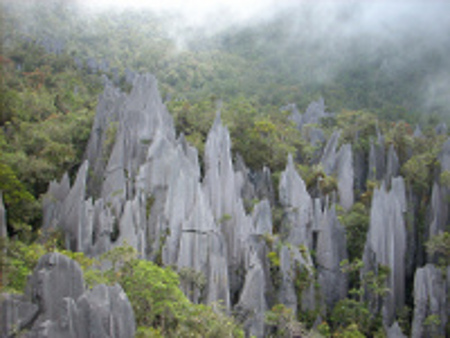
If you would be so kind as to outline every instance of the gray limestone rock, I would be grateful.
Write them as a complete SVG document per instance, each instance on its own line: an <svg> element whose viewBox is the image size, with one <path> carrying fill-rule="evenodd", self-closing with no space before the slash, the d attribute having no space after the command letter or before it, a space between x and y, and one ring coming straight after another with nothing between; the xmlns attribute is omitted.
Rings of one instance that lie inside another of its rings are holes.
<svg viewBox="0 0 450 338"><path fill-rule="evenodd" d="M41 257L27 285L27 296L31 303L14 296L1 303L7 310L2 318L6 320L6 325L13 323L19 327L30 329L29 337L55 338L66 337L74 338L83 337L116 338L127 337L133 337L135 332L135 320L133 310L127 296L119 285L112 286L98 285L91 290L84 291L84 283L80 266L76 262L65 256L58 253L50 253ZM4 329L3 323L0 327Z"/></svg>
<svg viewBox="0 0 450 338"><path fill-rule="evenodd" d="M1 190L0 193L0 239L2 238L6 238L7 236L7 229L6 216L6 212L3 201L3 196Z"/></svg>
<svg viewBox="0 0 450 338"><path fill-rule="evenodd" d="M443 145L441 153L439 157L440 162L442 171L446 171L450 170L450 137Z"/></svg>
<svg viewBox="0 0 450 338"><path fill-rule="evenodd" d="M321 120L322 118L330 116L331 114L325 112L325 106L324 99L321 97L318 101L314 101L310 103L302 117L302 123L303 125L308 124L318 124Z"/></svg>
<svg viewBox="0 0 450 338"><path fill-rule="evenodd" d="M350 144L345 144L341 146L341 147L337 155L337 160L336 167L338 186L339 203L344 209L348 211L352 206L354 202L354 181L353 160L352 149Z"/></svg>
<svg viewBox="0 0 450 338"><path fill-rule="evenodd" d="M403 333L397 321L395 321L393 325L392 325L386 330L386 334L387 338L406 338L406 337Z"/></svg>
<svg viewBox="0 0 450 338"><path fill-rule="evenodd" d="M335 131L331 136L326 145L324 149L322 157L320 163L322 164L324 171L327 175L331 175L335 169L336 163L336 155L337 157L336 151L341 131Z"/></svg>
<svg viewBox="0 0 450 338"><path fill-rule="evenodd" d="M9 294L4 293L0 295L0 333L1 337L12 337L14 333L20 332L22 330L30 327L38 314L38 306L26 300L24 296L21 295Z"/></svg>
<svg viewBox="0 0 450 338"><path fill-rule="evenodd" d="M306 189L306 185L295 169L294 163L291 155L289 155L286 169L281 175L279 189L279 195L280 203L285 210L286 216L282 226L282 232L286 237L286 241L296 246L303 244L309 248L312 248L312 201L310 196Z"/></svg>
<svg viewBox="0 0 450 338"><path fill-rule="evenodd" d="M110 338L133 337L135 332L135 320L133 310L127 296L120 285L108 286L101 284L96 286L91 290L87 291L77 300L77 304L80 320L84 325L79 326L86 329L83 333L79 331L79 337L84 337L89 336L100 337L103 335Z"/></svg>
<svg viewBox="0 0 450 338"><path fill-rule="evenodd" d="M368 178L373 181L377 180L381 180L384 176L386 168L385 167L385 148L384 137L380 134L378 134L378 138L375 144L371 139L369 155L369 173Z"/></svg>
<svg viewBox="0 0 450 338"><path fill-rule="evenodd" d="M268 200L263 200L257 204L254 208L252 213L253 223L255 227L255 234L259 235L268 234L272 234L272 214L270 204Z"/></svg>
<svg viewBox="0 0 450 338"><path fill-rule="evenodd" d="M302 125L302 115L299 111L296 105L296 104L291 103L293 104L289 104L281 108L281 110L291 111L291 115L289 116L289 120L291 120L296 126L299 130L301 129Z"/></svg>
<svg viewBox="0 0 450 338"><path fill-rule="evenodd" d="M336 215L335 207L333 204L329 209L326 204L317 233L316 261L318 270L318 281L321 286L321 290L324 297L323 298L329 310L333 309L335 304L340 300L346 298L348 286L347 277L341 270L340 263L347 258L347 251L345 230L339 222Z"/></svg>
<svg viewBox="0 0 450 338"><path fill-rule="evenodd" d="M325 135L322 129L313 127L308 129L308 139L310 143L313 147L319 144L321 144L325 142L326 140Z"/></svg>
<svg viewBox="0 0 450 338"><path fill-rule="evenodd" d="M382 264L390 268L390 273L387 282L387 287L391 290L385 297L383 303L383 317L385 325L389 326L393 323L396 310L402 308L404 304L405 290L405 263L406 241L406 230L403 213L405 197L404 183L396 181L400 181L404 180L400 177L392 179L392 186L397 187L388 192L383 183L380 189L375 189L373 194L370 218L370 223L363 259L365 265L365 269L376 271L378 264Z"/></svg>
<svg viewBox="0 0 450 338"><path fill-rule="evenodd" d="M298 301L294 283L295 283L295 277L293 272L295 269L295 263L293 259L291 259L291 250L287 246L283 245L279 253L280 264L281 284L279 288L278 295L278 301L282 304L291 309L296 313Z"/></svg>
<svg viewBox="0 0 450 338"><path fill-rule="evenodd" d="M230 293L235 293L242 288L243 280L243 276L237 273L242 269L246 270L248 266L250 257L249 253L248 240L250 236L254 231L251 217L246 214L243 201L241 197L242 186L244 182L244 178L241 172L235 172L233 166L231 156L231 144L229 132L221 123L220 114L217 114L216 119L208 135L205 147L205 176L203 182L203 189L215 220L220 226L221 231L225 239L227 246L230 288Z"/></svg>
<svg viewBox="0 0 450 338"><path fill-rule="evenodd" d="M235 171L240 172L244 180L242 186L241 195L246 206L246 210L250 208L253 200L256 198L255 187L251 180L252 175L250 171L246 166L243 157L238 154L236 157L235 167Z"/></svg>
<svg viewBox="0 0 450 338"><path fill-rule="evenodd" d="M267 199L270 203L270 205L275 205L275 192L272 183L272 177L270 169L264 166L261 171L257 171L252 177L251 181L253 182L255 191L256 198L260 200Z"/></svg>
<svg viewBox="0 0 450 338"><path fill-rule="evenodd" d="M68 195L70 191L70 183L68 173L64 173L63 177L59 183L56 181L51 181L48 188L47 192L44 196L43 201L43 229L53 229L57 228L61 211L62 213L62 206L63 202Z"/></svg>
<svg viewBox="0 0 450 338"><path fill-rule="evenodd" d="M414 314L412 324L412 338L439 336L445 336L445 327L448 319L446 301L447 297L446 292L445 281L440 270L430 263L422 268L417 269L414 281ZM434 320L429 319L434 317Z"/></svg>
<svg viewBox="0 0 450 338"><path fill-rule="evenodd" d="M428 230L428 238L438 235L440 232L444 231L447 224L448 206L446 202L446 193L445 189L441 187L436 183L434 183L433 186L431 198L431 223Z"/></svg>
<svg viewBox="0 0 450 338"><path fill-rule="evenodd" d="M235 309L238 317L243 323L245 330L249 336L264 337L264 328L265 312L267 309L267 305L265 299L265 279L262 266L256 254L252 254L248 270L245 277L245 281L239 301Z"/></svg>
<svg viewBox="0 0 450 338"><path fill-rule="evenodd" d="M228 270L227 249L225 239L220 233L212 232L208 237L209 252L208 255L208 267L206 276L207 280L205 295L205 300L207 304L214 304L220 301L227 311L231 307L230 292L230 287Z"/></svg>
<svg viewBox="0 0 450 338"><path fill-rule="evenodd" d="M398 176L400 168L400 165L398 157L393 145L391 144L388 151L387 158L387 162L385 180L389 183L393 177L394 177Z"/></svg>
<svg viewBox="0 0 450 338"><path fill-rule="evenodd" d="M295 104L289 104L281 108L283 110L287 110L293 112L289 118L289 119L294 122L300 131L304 125L309 124L320 124L321 119L334 115L331 113L327 113L325 110L325 106L324 99L320 98L318 101L314 101L310 103L303 115L299 112Z"/></svg>
<svg viewBox="0 0 450 338"><path fill-rule="evenodd" d="M421 129L419 125L417 123L413 134L414 139L415 138L422 138L424 137Z"/></svg>
<svg viewBox="0 0 450 338"><path fill-rule="evenodd" d="M435 127L435 131L437 135L446 135L447 133L447 127L445 122L443 122L439 124Z"/></svg>
<svg viewBox="0 0 450 338"><path fill-rule="evenodd" d="M27 285L27 297L34 303L38 305L39 309L39 322L41 323L47 320L54 321L58 321L61 314L60 307L60 303L65 297L76 299L84 292L84 283L81 269L78 263L63 255L58 253L48 253L40 258Z"/></svg>
<svg viewBox="0 0 450 338"><path fill-rule="evenodd" d="M63 209L58 220L61 228L64 230L65 234L66 248L76 251L83 251L83 245L86 239L90 234L86 231L84 222L85 210L85 205L86 181L88 170L88 163L86 160L79 169L75 182L66 198L64 200L62 208Z"/></svg>

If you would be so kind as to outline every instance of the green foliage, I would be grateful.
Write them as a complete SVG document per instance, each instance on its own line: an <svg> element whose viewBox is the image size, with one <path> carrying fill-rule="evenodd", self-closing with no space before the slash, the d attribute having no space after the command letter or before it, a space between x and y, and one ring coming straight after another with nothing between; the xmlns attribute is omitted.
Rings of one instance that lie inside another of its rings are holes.
<svg viewBox="0 0 450 338"><path fill-rule="evenodd" d="M109 158L112 152L114 144L115 144L117 132L118 130L118 123L116 122L110 122L105 132L105 138L102 150L102 155L105 162L108 161Z"/></svg>
<svg viewBox="0 0 450 338"><path fill-rule="evenodd" d="M369 225L369 211L365 205L360 202L356 202L348 212L342 210L340 215L338 217L340 223L345 227L347 236L347 248L349 256L350 261L362 258L362 254L364 250L367 232Z"/></svg>
<svg viewBox="0 0 450 338"><path fill-rule="evenodd" d="M277 289L281 286L281 281L282 279L280 267L280 259L278 251L275 249L274 251L270 251L267 255L267 256L269 260L270 277L274 287Z"/></svg>
<svg viewBox="0 0 450 338"><path fill-rule="evenodd" d="M17 177L11 167L1 162L0 163L0 190L3 194L3 200L8 213L7 221L14 233L18 232L26 227L27 223L31 222L36 216L39 206L33 195L27 190L21 181Z"/></svg>
<svg viewBox="0 0 450 338"><path fill-rule="evenodd" d="M365 111L355 111L343 110L336 118L337 126L342 129L340 140L340 144L349 143L353 145L353 150L355 151L359 150L367 153L370 147L370 139L376 135L376 130L378 122L375 115Z"/></svg>
<svg viewBox="0 0 450 338"><path fill-rule="evenodd" d="M45 247L37 243L33 243L28 245L18 240L5 241L3 238L0 247L1 253L0 268L2 279L0 282L2 287L2 292L22 293L24 291L28 278L41 256L46 253Z"/></svg>
<svg viewBox="0 0 450 338"><path fill-rule="evenodd" d="M149 337L155 335L174 337L184 336L203 337L225 337L232 336L243 337L243 333L232 320L219 310L215 311L209 306L192 304L181 291L179 287L180 283L179 276L170 267L162 268L149 261L137 259L135 250L127 245L116 248L103 255L102 259L111 262L112 267L103 273L110 284L117 283L121 284L132 305L139 330L137 336L142 337ZM204 278L195 274L195 282L204 286ZM182 269L182 274L185 278L187 274L193 278L193 273Z"/></svg>
<svg viewBox="0 0 450 338"><path fill-rule="evenodd" d="M148 220L149 216L150 218L151 210L155 201L155 197L150 195L148 195L146 201L146 217Z"/></svg>
<svg viewBox="0 0 450 338"><path fill-rule="evenodd" d="M450 264L450 232L444 232L432 237L425 243L428 255L432 257L436 256L437 258L438 265L444 268Z"/></svg>
<svg viewBox="0 0 450 338"><path fill-rule="evenodd" d="M371 316L370 312L365 304L358 301L351 299L347 298L338 302L335 306L332 312L330 319L334 326L340 330L346 331L345 328L348 328L351 324L356 331L363 330L363 332L368 332L366 331L370 326ZM365 337L362 334L361 337Z"/></svg>
<svg viewBox="0 0 450 338"><path fill-rule="evenodd" d="M432 176L437 162L436 156L431 152L421 153L412 157L402 166L401 171L405 178L412 186L416 193L428 192L431 187Z"/></svg>
<svg viewBox="0 0 450 338"><path fill-rule="evenodd" d="M354 298L347 298L340 301L336 304L331 314L331 322L335 330L342 332L351 325L353 325L366 336L371 336L381 329L382 322L380 313L371 313L372 308L377 311L380 299L390 290L385 285L390 272L388 266L379 265L376 271L369 271L363 274L359 284L354 285L354 288L348 292ZM364 264L360 259L356 259L350 264L347 259L341 262L341 268L344 273L353 273L362 271ZM370 294L369 303L365 299L365 294Z"/></svg>
<svg viewBox="0 0 450 338"><path fill-rule="evenodd" d="M307 331L303 328L302 324L295 319L294 312L289 308L282 304L276 304L270 311L266 312L265 323L270 327L270 331L269 337L284 337L305 336Z"/></svg>
<svg viewBox="0 0 450 338"><path fill-rule="evenodd" d="M450 189L450 171L446 170L446 171L441 172L439 182L440 180L441 185L449 189Z"/></svg>
<svg viewBox="0 0 450 338"><path fill-rule="evenodd" d="M336 177L326 174L321 164L309 166L307 165L298 165L297 167L300 173L302 178L304 178L308 191L310 191L317 188L319 192L324 195L328 195L332 192L337 190L337 181Z"/></svg>
<svg viewBox="0 0 450 338"><path fill-rule="evenodd" d="M232 218L230 214L223 214L221 218L218 220L218 224L223 224L231 220Z"/></svg>
<svg viewBox="0 0 450 338"><path fill-rule="evenodd" d="M346 338L362 338L366 337L359 329L358 325L356 324L350 324L345 328L340 330L334 334L335 337Z"/></svg>

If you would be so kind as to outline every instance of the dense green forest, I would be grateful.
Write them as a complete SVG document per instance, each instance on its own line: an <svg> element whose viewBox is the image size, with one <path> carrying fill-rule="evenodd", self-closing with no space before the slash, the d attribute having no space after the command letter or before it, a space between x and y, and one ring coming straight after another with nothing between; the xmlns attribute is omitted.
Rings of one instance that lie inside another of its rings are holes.
<svg viewBox="0 0 450 338"><path fill-rule="evenodd" d="M449 67L448 45L424 43L426 37L412 32L399 41L385 41L371 32L342 37L337 29L322 35L315 31L314 8L278 11L272 16L208 32L202 27L184 25L178 14L115 9L88 12L77 2L55 1L1 1L0 173L0 189L7 214L7 237L2 239L1 292L23 292L27 277L43 253L57 250L74 258L82 264L88 283L121 283L133 304L140 336L243 336L238 320L214 311L208 306L192 304L178 288L180 276L170 268L139 260L131 248L125 246L100 258L121 263L102 273L92 268L100 263L81 254L65 251L60 232L43 233L41 204L49 183L68 172L72 182L82 162L95 115L98 98L108 80L126 93L131 90L133 77L141 73L153 73L158 80L160 92L174 120L177 134L183 133L189 143L198 149L201 164L208 132L219 109L224 123L230 131L234 155L241 155L249 169L256 172L264 166L271 170L273 184L277 186L289 154L293 154L297 168L312 195L326 194L336 189L336 178L325 173L316 158L321 145L313 145L303 136L318 125L304 126L301 132L290 118L292 110L282 108L292 103L303 113L311 102L323 98L330 115L320 122L327 140L336 129L342 129L339 144L350 143L358 152L369 153L370 141L382 133L385 137L385 144L394 146L398 154L401 173L417 197L416 223L425 224L433 183L437 174L442 185L450 187L449 172L439 172L439 156L448 132L435 129L438 124L450 122L447 102L440 96L431 104L425 100L427 82ZM383 282L389 272L366 276L361 282L358 277L369 221L372 192L380 183L370 180L355 186L355 203L350 210L338 210L340 222L346 227L349 258L344 267L350 276L350 295L315 329L325 336L352 337L383 335L380 316L371 316L361 294L366 287L383 294ZM306 331L313 327L314 314L300 313L298 318L281 305L268 310L266 321L275 335L288 336L289 327L299 324ZM447 231L440 237L422 239L423 250L441 256L441 266L448 265L450 243ZM412 304L410 299L399 321L405 333L409 332ZM329 20L332 26L342 20L351 22L357 14L344 12ZM280 263L274 249L270 260L275 271ZM281 216L275 205L273 215L275 227ZM165 284L164 291L145 285ZM420 125L421 137L414 137L415 126ZM201 283L202 276L189 276ZM408 57L397 59L407 50Z"/></svg>

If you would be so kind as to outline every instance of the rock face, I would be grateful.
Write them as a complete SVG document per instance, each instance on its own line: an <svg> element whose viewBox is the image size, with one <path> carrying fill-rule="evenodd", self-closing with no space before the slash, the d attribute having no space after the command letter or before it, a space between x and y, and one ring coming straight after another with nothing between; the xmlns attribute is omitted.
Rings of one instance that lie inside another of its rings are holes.
<svg viewBox="0 0 450 338"><path fill-rule="evenodd" d="M384 137L380 134L378 134L378 138L376 142L371 141L369 155L369 173L368 178L373 181L382 179L385 172L385 146Z"/></svg>
<svg viewBox="0 0 450 338"><path fill-rule="evenodd" d="M25 329L29 329L38 314L38 306L26 300L24 296L12 294L4 294L0 294L0 335L3 337L7 337L11 336L13 332L19 332Z"/></svg>
<svg viewBox="0 0 450 338"><path fill-rule="evenodd" d="M304 245L310 249L312 248L312 218L313 214L312 205L312 200L306 189L306 185L295 169L292 156L289 156L287 166L285 170L281 175L279 190L279 197L281 205L284 207L286 215L283 223L282 230L286 238L286 241L296 246Z"/></svg>
<svg viewBox="0 0 450 338"><path fill-rule="evenodd" d="M240 297L239 302L236 307L236 311L238 312L238 316L244 324L244 327L247 333L251 336L264 337L264 329L265 311L267 311L267 307L265 299L265 281L263 268L256 253L251 255L249 268L245 277L245 281L241 296Z"/></svg>
<svg viewBox="0 0 450 338"><path fill-rule="evenodd" d="M446 302L447 298L445 281L440 270L431 264L427 265L417 270L414 281L414 313L412 325L412 337L417 338L422 337L445 336L445 329L448 318L447 307Z"/></svg>
<svg viewBox="0 0 450 338"><path fill-rule="evenodd" d="M43 337L47 338L68 337L117 337L133 337L135 332L135 323L133 310L127 296L119 285L113 286L97 285L91 290L85 291L82 273L78 263L58 253L50 253L41 257L27 285L26 297L4 294L1 300L2 320L0 327L3 336L9 336L17 329L30 329L28 337Z"/></svg>
<svg viewBox="0 0 450 338"><path fill-rule="evenodd" d="M348 283L347 277L341 270L340 263L347 258L345 230L339 222L336 215L335 207L333 204L330 208L326 205L319 224L318 230L316 250L316 259L318 271L318 281L320 285L324 300L328 308L332 309L337 302L347 296Z"/></svg>
<svg viewBox="0 0 450 338"><path fill-rule="evenodd" d="M309 104L304 114L300 114L295 104L290 104L282 108L284 110L288 110L292 112L291 117L290 115L290 120L294 122L300 131L304 125L309 124L317 124L324 118L329 117L334 115L325 111L325 103L323 98L320 99Z"/></svg>
<svg viewBox="0 0 450 338"><path fill-rule="evenodd" d="M387 282L387 286L391 291L385 297L383 301L383 318L386 325L389 326L393 323L396 310L402 308L404 304L405 284L405 280L404 276L405 270L406 230L403 214L406 207L406 200L404 188L404 183L402 177L397 177L392 180L392 189L388 192L384 184L379 189L375 189L373 196L370 217L370 225L367 237L363 259L366 269L377 271L378 264L385 265L391 270Z"/></svg>
<svg viewBox="0 0 450 338"><path fill-rule="evenodd" d="M6 216L6 212L3 201L3 196L1 192L0 193L0 238L6 238L7 236L7 229Z"/></svg>
<svg viewBox="0 0 450 338"><path fill-rule="evenodd" d="M354 181L353 160L352 149L350 144L342 145L337 155L336 171L337 175L339 200L340 204L345 210L349 210L352 206L354 202Z"/></svg>

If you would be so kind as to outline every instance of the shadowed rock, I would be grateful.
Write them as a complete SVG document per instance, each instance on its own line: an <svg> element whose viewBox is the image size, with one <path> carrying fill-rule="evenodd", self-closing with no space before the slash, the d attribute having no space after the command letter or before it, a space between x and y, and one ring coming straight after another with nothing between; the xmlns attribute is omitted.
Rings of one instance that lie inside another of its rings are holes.
<svg viewBox="0 0 450 338"><path fill-rule="evenodd" d="M321 286L321 289L327 308L331 310L337 302L347 296L347 276L341 270L340 263L347 258L347 248L346 243L345 230L339 222L336 215L335 207L333 204L329 209L327 204L321 218L317 236L316 259L318 270L318 281Z"/></svg>
<svg viewBox="0 0 450 338"><path fill-rule="evenodd" d="M312 201L310 196L306 189L306 185L295 169L294 163L291 155L289 155L287 165L285 170L281 175L279 189L279 195L280 203L285 210L286 216L282 226L282 232L286 238L286 241L296 246L303 244L309 248L312 248Z"/></svg>
<svg viewBox="0 0 450 338"><path fill-rule="evenodd" d="M38 306L26 300L24 296L21 295L9 294L4 293L0 295L0 333L1 337L11 337L14 332L19 332L30 327L38 314Z"/></svg>
<svg viewBox="0 0 450 338"><path fill-rule="evenodd" d="M389 327L386 331L386 334L387 338L406 338L406 337L403 333L397 321L395 321L393 325Z"/></svg>
<svg viewBox="0 0 450 338"><path fill-rule="evenodd" d="M439 124L435 127L435 131L437 135L446 135L447 133L447 127L445 122L443 122Z"/></svg>
<svg viewBox="0 0 450 338"><path fill-rule="evenodd" d="M337 155L336 172L337 176L338 186L339 203L344 209L348 211L352 206L354 202L354 179L353 162L353 158L352 149L350 144L342 145Z"/></svg>
<svg viewBox="0 0 450 338"><path fill-rule="evenodd" d="M58 253L50 253L41 257L27 285L26 299L20 296L4 294L0 303L1 313L0 331L4 337L14 336L14 332L24 329L29 329L28 337L56 338L65 337L75 338L82 337L116 338L133 337L135 332L135 320L133 310L127 296L119 285L112 286L98 285L91 290L84 291L84 282L80 266L76 262L65 256Z"/></svg>
<svg viewBox="0 0 450 338"><path fill-rule="evenodd" d="M391 144L388 151L387 158L386 174L385 176L386 182L390 183L392 178L397 176L399 174L400 166L399 160L396 152L393 145Z"/></svg>
<svg viewBox="0 0 450 338"><path fill-rule="evenodd" d="M335 169L336 163L336 156L337 156L336 152L339 139L341 131L335 131L331 136L326 145L324 149L322 157L320 163L322 164L324 171L327 175L331 175Z"/></svg>
<svg viewBox="0 0 450 338"><path fill-rule="evenodd" d="M445 327L448 319L446 301L447 297L446 293L445 280L443 279L441 271L431 264L427 264L425 267L417 269L414 281L414 314L412 324L412 338L439 336L445 336ZM434 316L434 320L430 320L431 316ZM428 323L426 322L428 318Z"/></svg>
<svg viewBox="0 0 450 338"><path fill-rule="evenodd" d="M6 212L3 201L3 195L1 191L0 192L0 239L2 238L6 238L7 236L7 229L6 216Z"/></svg>
<svg viewBox="0 0 450 338"><path fill-rule="evenodd" d="M272 234L272 214L270 204L268 200L263 200L257 204L254 208L252 215L253 221L255 228L255 234L260 235L268 234Z"/></svg>
<svg viewBox="0 0 450 338"><path fill-rule="evenodd" d="M27 285L27 295L32 302L38 305L39 309L39 316L38 321L43 322L47 320L54 321L59 320L61 314L60 309L60 303L62 299L66 298L78 299L84 291L84 283L81 269L78 263L63 255L58 253L50 253L41 257Z"/></svg>
<svg viewBox="0 0 450 338"><path fill-rule="evenodd" d="M371 139L369 155L369 173L368 178L373 181L377 180L381 180L384 176L386 168L385 167L385 148L384 137L380 134L378 134L378 138L375 144Z"/></svg>
<svg viewBox="0 0 450 338"><path fill-rule="evenodd" d="M265 312L267 309L267 305L265 301L265 279L262 266L256 254L252 254L248 270L245 277L245 281L239 301L235 309L237 313L237 317L243 321L243 324L246 331L250 336L264 337L264 328Z"/></svg>
<svg viewBox="0 0 450 338"><path fill-rule="evenodd" d="M365 264L365 269L370 270L377 271L378 264L385 265L391 270L387 281L387 286L390 290L384 298L383 303L383 317L385 325L389 326L393 323L395 315L395 311L400 309L404 306L405 282L404 276L405 270L406 230L403 215L405 195L403 179L400 177L392 179L392 186L396 187L387 192L384 183L379 189L375 189L373 194L370 218L370 224L366 242L363 260Z"/></svg>

